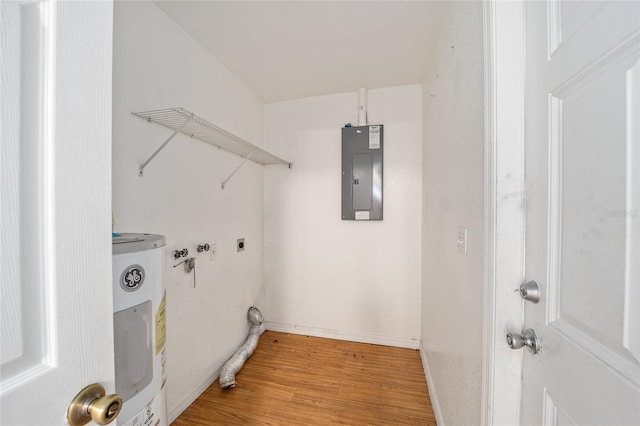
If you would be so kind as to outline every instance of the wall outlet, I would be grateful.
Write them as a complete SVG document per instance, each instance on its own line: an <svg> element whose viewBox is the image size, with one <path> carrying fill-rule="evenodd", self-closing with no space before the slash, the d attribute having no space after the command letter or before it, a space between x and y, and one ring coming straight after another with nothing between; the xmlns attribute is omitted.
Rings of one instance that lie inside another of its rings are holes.
<svg viewBox="0 0 640 426"><path fill-rule="evenodd" d="M457 238L456 243L458 247L458 251L462 254L466 256L467 254L467 228L460 225L457 229Z"/></svg>
<svg viewBox="0 0 640 426"><path fill-rule="evenodd" d="M244 238L239 238L241 239L237 239L237 252L239 252L244 251L245 247L245 245Z"/></svg>

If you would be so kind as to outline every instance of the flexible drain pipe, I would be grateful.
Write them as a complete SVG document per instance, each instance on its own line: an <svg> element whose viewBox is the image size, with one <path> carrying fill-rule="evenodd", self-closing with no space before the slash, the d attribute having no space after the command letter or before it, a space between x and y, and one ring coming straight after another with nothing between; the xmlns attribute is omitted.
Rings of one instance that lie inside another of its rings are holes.
<svg viewBox="0 0 640 426"><path fill-rule="evenodd" d="M258 343L259 337L263 331L262 327L263 321L263 317L259 309L251 307L247 314L248 319L251 324L248 336L245 342L223 366L219 378L219 384L222 389L232 388L236 386L235 376L242 367L246 361L253 353Z"/></svg>

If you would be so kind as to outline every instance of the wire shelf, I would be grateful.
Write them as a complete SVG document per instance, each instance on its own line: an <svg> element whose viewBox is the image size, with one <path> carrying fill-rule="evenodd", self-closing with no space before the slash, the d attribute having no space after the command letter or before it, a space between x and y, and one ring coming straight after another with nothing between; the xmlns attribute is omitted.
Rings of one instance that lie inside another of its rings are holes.
<svg viewBox="0 0 640 426"><path fill-rule="evenodd" d="M174 134L141 166L141 171L151 160L178 132L197 139L237 155L245 159L263 165L287 165L291 168L291 163L268 152L233 134L213 124L193 113L180 107L171 108L131 113L149 122L158 124L174 130Z"/></svg>

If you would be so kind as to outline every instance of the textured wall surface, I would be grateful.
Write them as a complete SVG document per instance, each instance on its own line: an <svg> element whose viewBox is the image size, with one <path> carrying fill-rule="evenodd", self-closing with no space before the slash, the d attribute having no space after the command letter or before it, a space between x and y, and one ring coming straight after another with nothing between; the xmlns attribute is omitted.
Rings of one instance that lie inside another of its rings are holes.
<svg viewBox="0 0 640 426"><path fill-rule="evenodd" d="M481 409L482 309L483 297L483 175L484 158L483 101L483 57L482 6L480 2L455 2L450 11L451 15L443 23L437 50L434 56L434 67L423 83L423 230L422 343L431 382L431 396L442 424L451 425L480 424ZM458 251L456 243L458 226L468 227L468 255L464 256Z"/></svg>
<svg viewBox="0 0 640 426"><path fill-rule="evenodd" d="M266 317L273 329L298 331L309 334L417 348L420 336L421 208L422 159L421 94L419 84L369 91L369 124L384 124L384 221L341 221L341 129L346 122L357 123L357 93L353 92L265 105L265 146L295 163L292 170L270 168L265 171L265 282L268 303Z"/></svg>
<svg viewBox="0 0 640 426"><path fill-rule="evenodd" d="M243 343L248 329L246 311L252 305L263 305L263 167L250 162L244 165L222 191L219 183L241 163L241 158L180 134L146 167L144 177L137 177L137 168L171 134L170 130L132 116L131 112L181 106L225 129L258 145L262 144L262 103L236 78L151 2L117 2L115 6L113 112L113 209L117 231L157 233L167 236L167 253L168 405L170 417L175 416L212 380L225 360ZM186 274L182 266L173 268L176 262L171 252L184 246L196 257L196 284L194 289L193 274ZM205 242L216 245L215 259L208 253L196 254L196 244ZM236 253L236 238L246 238L245 252Z"/></svg>

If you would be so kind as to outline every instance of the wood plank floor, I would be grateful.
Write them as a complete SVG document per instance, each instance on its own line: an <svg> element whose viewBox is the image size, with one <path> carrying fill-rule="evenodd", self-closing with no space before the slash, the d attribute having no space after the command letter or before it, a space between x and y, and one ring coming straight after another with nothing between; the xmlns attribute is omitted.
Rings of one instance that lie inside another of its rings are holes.
<svg viewBox="0 0 640 426"><path fill-rule="evenodd" d="M257 349L236 377L237 388L221 390L216 380L172 425L177 426L208 425L315 425L338 424L361 425L436 425L427 389L419 353L415 350L381 346L267 331L261 336Z"/></svg>

